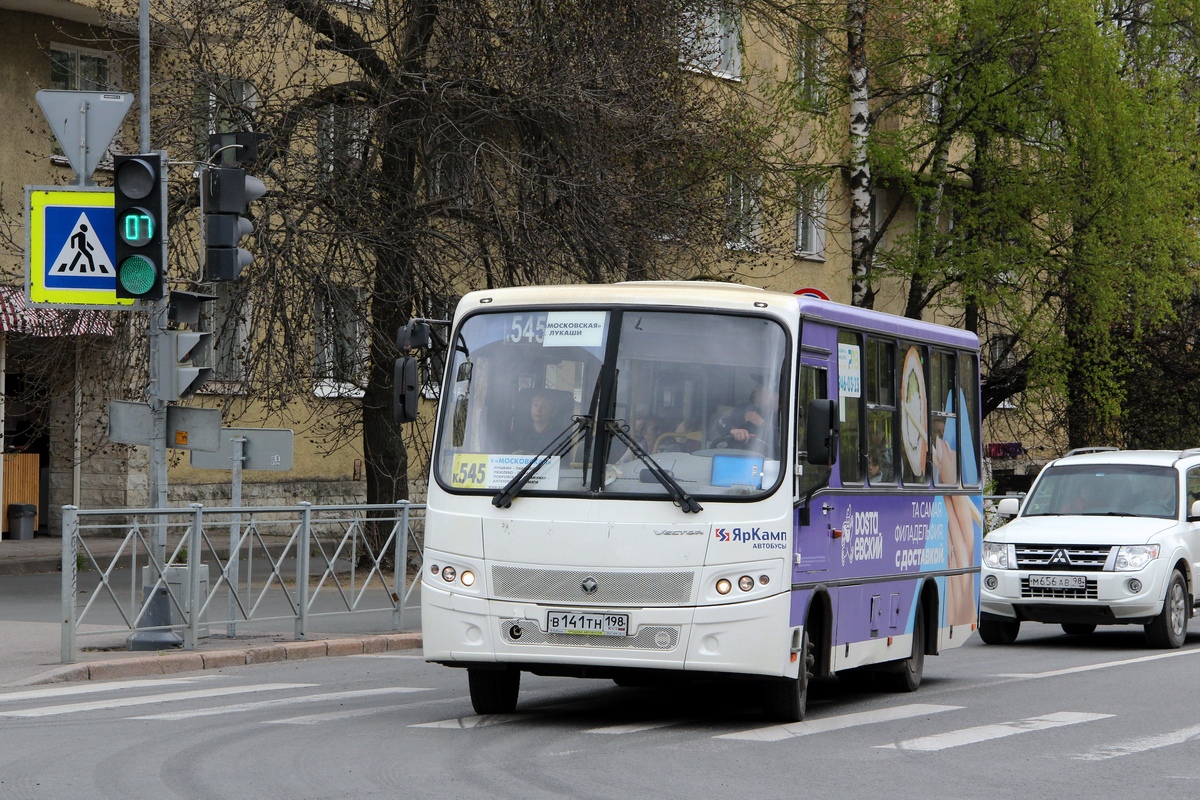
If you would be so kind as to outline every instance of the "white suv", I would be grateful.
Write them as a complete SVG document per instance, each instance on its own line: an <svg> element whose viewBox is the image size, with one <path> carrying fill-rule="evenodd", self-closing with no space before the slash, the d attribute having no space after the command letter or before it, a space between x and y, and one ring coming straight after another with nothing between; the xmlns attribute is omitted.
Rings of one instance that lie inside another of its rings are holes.
<svg viewBox="0 0 1200 800"><path fill-rule="evenodd" d="M1100 624L1142 624L1151 647L1180 648L1186 637L1188 620L1195 610L1194 596L1200 558L1200 451L1122 451L1100 448L1073 451L1047 465L1039 474L1015 519L984 537L979 633L987 644L1012 644L1023 620L1058 624L1070 635L1088 635ZM1001 499L998 510L1003 517L1017 514L1017 498Z"/></svg>

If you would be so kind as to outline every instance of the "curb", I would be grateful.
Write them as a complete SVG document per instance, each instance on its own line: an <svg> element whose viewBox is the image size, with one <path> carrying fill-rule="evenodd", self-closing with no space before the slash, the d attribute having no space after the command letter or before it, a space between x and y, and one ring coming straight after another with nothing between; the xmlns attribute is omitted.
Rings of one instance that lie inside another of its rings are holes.
<svg viewBox="0 0 1200 800"><path fill-rule="evenodd" d="M422 647L422 635L418 633L396 633L353 638L287 642L243 649L226 649L203 652L160 651L156 654L65 665L23 681L22 685L39 685L79 681L133 678L285 661L306 660L323 657L374 654L394 651L418 649Z"/></svg>

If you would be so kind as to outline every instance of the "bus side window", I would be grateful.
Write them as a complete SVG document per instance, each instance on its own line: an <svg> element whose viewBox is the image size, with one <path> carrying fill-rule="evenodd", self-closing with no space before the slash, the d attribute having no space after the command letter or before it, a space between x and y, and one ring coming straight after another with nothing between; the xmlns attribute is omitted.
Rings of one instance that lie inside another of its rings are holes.
<svg viewBox="0 0 1200 800"><path fill-rule="evenodd" d="M924 345L907 342L902 343L897 354L897 367L899 378L899 417L902 475L904 483L914 485L928 485L929 479L927 468L929 455L929 412L928 393L926 389L926 349Z"/></svg>
<svg viewBox="0 0 1200 800"><path fill-rule="evenodd" d="M957 409L959 430L959 446L960 472L963 485L969 487L979 487L981 482L981 473L979 467L979 453L980 429L978 415L978 368L976 356L972 353L963 352L958 355L958 376L959 384Z"/></svg>
<svg viewBox="0 0 1200 800"><path fill-rule="evenodd" d="M868 337L866 344L864 390L866 395L867 451L867 475L871 484L890 484L896 481L896 441L895 343Z"/></svg>
<svg viewBox="0 0 1200 800"><path fill-rule="evenodd" d="M838 335L838 363L839 413L841 417L840 453L838 459L842 483L863 483L862 418L862 351L860 334L849 331L840 331Z"/></svg>
<svg viewBox="0 0 1200 800"><path fill-rule="evenodd" d="M957 408L955 376L955 356L951 353L936 351L931 354L930 365L930 454L931 470L935 486L958 486L958 441L956 415Z"/></svg>

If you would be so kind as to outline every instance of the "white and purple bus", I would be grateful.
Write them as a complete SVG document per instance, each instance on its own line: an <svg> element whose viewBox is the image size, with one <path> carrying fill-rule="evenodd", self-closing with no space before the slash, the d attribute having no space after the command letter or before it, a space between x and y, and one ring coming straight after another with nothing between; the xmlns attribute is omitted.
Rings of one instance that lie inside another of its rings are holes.
<svg viewBox="0 0 1200 800"><path fill-rule="evenodd" d="M785 722L803 719L811 677L866 670L897 691L913 691L921 681L924 657L962 644L976 627L982 528L978 339L969 332L819 300L717 282L638 282L612 285L513 288L473 292L462 298L452 324L429 479L422 582L422 620L425 660L465 669L476 713L510 713L517 705L521 673L609 678L624 686L687 674L760 681L767 715ZM398 396L398 419L411 416L412 396Z"/></svg>

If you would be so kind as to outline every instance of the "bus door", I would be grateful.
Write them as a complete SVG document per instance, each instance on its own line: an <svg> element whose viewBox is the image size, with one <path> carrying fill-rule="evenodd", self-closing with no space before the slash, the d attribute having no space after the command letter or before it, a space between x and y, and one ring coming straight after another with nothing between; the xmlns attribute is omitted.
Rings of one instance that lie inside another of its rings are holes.
<svg viewBox="0 0 1200 800"><path fill-rule="evenodd" d="M832 551L830 529L831 518L823 509L828 506L822 490L828 486L830 471L828 466L810 464L805 457L804 446L807 407L812 399L826 399L830 397L831 382L836 380L833 348L810 346L806 340L802 350L796 397L796 472L794 496L794 526L793 583L804 583L821 580L829 566L829 556ZM806 334L816 327L810 323L806 325Z"/></svg>

